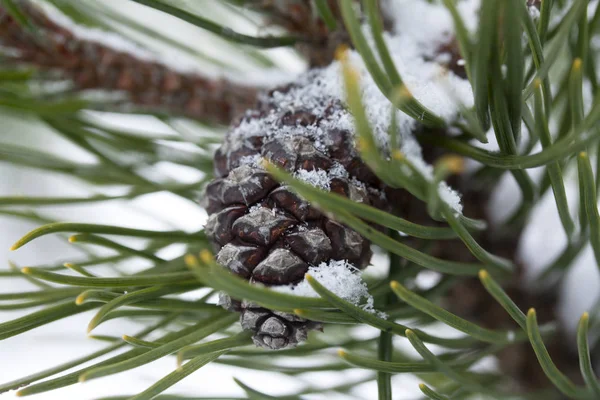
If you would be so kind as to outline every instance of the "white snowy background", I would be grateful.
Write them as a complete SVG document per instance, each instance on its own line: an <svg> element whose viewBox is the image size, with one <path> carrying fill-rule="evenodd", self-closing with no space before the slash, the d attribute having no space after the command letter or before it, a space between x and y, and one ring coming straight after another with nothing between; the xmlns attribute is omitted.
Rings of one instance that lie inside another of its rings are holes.
<svg viewBox="0 0 600 400"><path fill-rule="evenodd" d="M186 70L197 69L209 74L223 74L239 79L263 80L269 83L288 78L303 70L304 65L294 53L288 50L270 50L266 54L277 63L278 69L261 76L258 68L236 51L221 53L222 43L198 29L124 0L105 0L106 4L147 25L165 27L162 32L207 54L227 59L232 65L248 65L243 78L238 73L219 69L171 49L159 48L161 54L178 68ZM92 313L86 313L0 342L0 382L6 382L61 363L104 347L105 343L87 338L85 330ZM42 208L45 214L67 221L84 221L106 224L118 224L149 229L199 229L206 220L206 214L196 206L167 194L145 195L127 204L117 201L89 206L51 207ZM270 373L256 372L234 367L209 364L167 392L190 395L200 392L205 396L243 396L243 392L233 382L234 376L246 383L260 382L256 388L267 388L270 395L286 394L301 388L299 381ZM558 255L567 244L550 191L536 208L521 241L519 255L528 269L527 280L534 284L536 273ZM33 400L72 399L89 400L104 396L138 393L175 368L175 359L167 357L135 370L34 396ZM42 238L13 253L7 251L11 244L38 224L0 216L0 260L11 260L19 266L43 264L56 260L67 261L79 254L75 246L55 236ZM567 326L573 328L582 312L588 310L595 301L600 288L598 270L589 245L577 259L561 285L560 315ZM53 175L0 163L0 196L18 195L83 196L91 194L88 187L80 183ZM67 154L69 158L84 162L92 162L88 155L43 128L31 129L31 121L0 113L2 141ZM510 213L511 204L518 200L518 191L510 178L502 180L489 207L491 213L498 221ZM112 122L142 130L168 134L172 133L169 127L152 118L107 116ZM303 380L326 387L345 380L367 376L371 372L360 370L349 370L343 373L319 373L304 375ZM409 376L398 375L393 378L395 399L415 398L418 380ZM130 334L140 329L136 324L111 321L101 326L96 334ZM34 289L25 280L0 279L0 293ZM356 388L353 398L371 399L376 397L376 385L372 382ZM571 170L567 184L570 203L577 204L577 175ZM251 34L257 32L247 20L232 17L236 30ZM15 318L26 313L18 311L8 312L0 311L0 322ZM395 0L397 8L422 3L416 0ZM361 334L366 338L374 337L378 331L366 327ZM165 168L164 173L182 175L185 171ZM0 395L0 399L14 399L14 392ZM383 256L376 259L379 268L386 262ZM405 15L405 24L418 22ZM415 88L417 94L426 92L427 87ZM118 46L118 39L102 37ZM477 3L470 0L462 3Z"/></svg>

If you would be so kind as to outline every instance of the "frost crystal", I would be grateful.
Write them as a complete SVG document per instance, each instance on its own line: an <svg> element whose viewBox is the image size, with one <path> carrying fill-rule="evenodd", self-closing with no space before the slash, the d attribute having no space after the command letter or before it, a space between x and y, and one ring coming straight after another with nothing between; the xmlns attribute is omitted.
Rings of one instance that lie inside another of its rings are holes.
<svg viewBox="0 0 600 400"><path fill-rule="evenodd" d="M321 189L330 190L330 178L327 171L321 169L309 171L303 169L299 169L295 174L295 177L311 185Z"/></svg>
<svg viewBox="0 0 600 400"><path fill-rule="evenodd" d="M385 317L384 313L375 310L374 305L374 300L368 291L367 286L362 279L359 270L344 260L332 260L327 263L322 263L317 266L311 266L308 271L311 276L327 289L343 299L360 307L364 310ZM274 286L271 289L278 292L308 297L320 297L305 279L295 285Z"/></svg>
<svg viewBox="0 0 600 400"><path fill-rule="evenodd" d="M259 168L261 159L260 155L256 154L255 155L245 156L240 159L240 165L246 165L250 166L254 168Z"/></svg>
<svg viewBox="0 0 600 400"><path fill-rule="evenodd" d="M346 178L350 177L348 172L340 163L336 162L334 164L329 171L329 174L330 178Z"/></svg>

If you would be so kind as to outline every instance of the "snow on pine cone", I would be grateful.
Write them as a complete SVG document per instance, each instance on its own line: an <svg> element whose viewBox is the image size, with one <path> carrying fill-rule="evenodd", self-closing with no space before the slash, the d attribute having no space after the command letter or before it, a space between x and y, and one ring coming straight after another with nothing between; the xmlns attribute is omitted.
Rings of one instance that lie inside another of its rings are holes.
<svg viewBox="0 0 600 400"><path fill-rule="evenodd" d="M285 186L277 183L262 167L261 159L265 159L313 185L384 210L392 204L403 213L410 212L407 192L387 189L360 159L354 144L355 123L352 116L343 103L345 92L339 61L325 68L311 70L297 78L293 84L274 90L260 98L256 109L247 112L228 132L223 145L215 154L214 162L216 179L207 186L205 199L209 218L205 230L218 249L217 260L223 267L248 280L300 295L315 295L304 291L308 285L302 281L307 271L328 279L339 290L335 293L358 305L368 293L364 286L348 290L338 277L339 272L355 279L360 277L346 271L362 269L370 263L370 243L356 232L328 218ZM407 7L401 2L390 8L391 15L398 16L393 33L385 38L396 64L415 97L449 123L457 117L461 105L468 108L473 104L472 91L461 64L452 35L453 23L446 10L426 2ZM359 71L363 104L381 154L389 154L389 130L392 111L396 118L401 152L424 177L433 180L433 168L424 159L415 135L420 126L418 121L395 109L374 82L358 53L349 51L349 62ZM255 332L254 339L258 346L277 349L293 346L305 339L308 330L320 328L319 324L287 314L268 310L247 302L240 302L223 295L220 302L228 309L240 311L242 326ZM460 196L442 182L439 189L440 197L457 212L462 212ZM427 36L422 36L421 26L433 27ZM372 299L367 298L365 309L372 311Z"/></svg>
<svg viewBox="0 0 600 400"><path fill-rule="evenodd" d="M279 184L261 166L260 161L264 159L292 173L298 178L351 199L385 209L387 205L382 183L361 160L355 148L353 135L349 130L334 128L336 120L348 114L340 102L332 98L313 96L305 97L301 86L292 85L272 91L263 98L256 110L249 111L227 135L224 143L214 157L216 179L206 187L207 209L210 215L205 230L218 249L217 262L234 273L248 280L270 286L295 284L301 282L310 267L326 268L336 260L346 260L350 268L363 269L369 264L371 256L370 243L355 231L327 217L292 191L288 186ZM320 324L288 314L265 309L251 303L233 300L222 293L220 304L231 310L240 311L242 328L255 331L254 340L258 346L277 349L293 346L306 339L308 330L320 328ZM294 107L295 100L304 103L304 107Z"/></svg>

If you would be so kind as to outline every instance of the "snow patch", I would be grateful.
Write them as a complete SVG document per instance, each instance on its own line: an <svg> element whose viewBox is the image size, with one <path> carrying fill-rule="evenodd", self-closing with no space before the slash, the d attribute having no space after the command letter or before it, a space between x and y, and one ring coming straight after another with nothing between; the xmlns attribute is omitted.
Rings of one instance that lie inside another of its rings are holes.
<svg viewBox="0 0 600 400"><path fill-rule="evenodd" d="M333 166L331 167L329 171L329 175L331 179L336 178L348 178L349 174L347 170L338 162L334 162Z"/></svg>
<svg viewBox="0 0 600 400"><path fill-rule="evenodd" d="M307 272L327 289L343 299L355 305L359 306L364 310L382 317L386 317L385 313L378 311L374 308L374 300L368 291L366 283L363 281L359 270L344 260L332 260L327 263L323 262L317 266L311 266ZM320 297L305 279L295 285L284 285L271 287L271 289L281 293L284 293L307 297Z"/></svg>
<svg viewBox="0 0 600 400"><path fill-rule="evenodd" d="M321 189L328 190L330 189L330 184L331 180L329 175L327 171L320 169L313 170L309 171L304 169L300 169L295 172L294 176L299 179L311 185Z"/></svg>
<svg viewBox="0 0 600 400"><path fill-rule="evenodd" d="M535 21L539 19L540 17L540 11L536 6L532 5L533 6L528 6L528 12L530 17Z"/></svg>
<svg viewBox="0 0 600 400"><path fill-rule="evenodd" d="M435 271L423 270L416 275L415 281L415 285L421 290L428 290L436 286L440 282L442 278L442 274Z"/></svg>
<svg viewBox="0 0 600 400"><path fill-rule="evenodd" d="M248 214L253 214L263 209L264 208L262 204L258 203L260 204L255 204L248 209ZM273 210L275 210L274 208Z"/></svg>

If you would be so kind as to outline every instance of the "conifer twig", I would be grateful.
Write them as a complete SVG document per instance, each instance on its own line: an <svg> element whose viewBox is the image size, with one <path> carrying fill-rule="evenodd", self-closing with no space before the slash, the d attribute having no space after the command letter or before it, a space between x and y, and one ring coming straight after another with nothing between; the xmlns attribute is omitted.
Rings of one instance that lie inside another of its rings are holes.
<svg viewBox="0 0 600 400"><path fill-rule="evenodd" d="M9 63L30 65L44 72L56 73L60 78L69 80L76 90L93 90L118 91L126 95L126 104L119 102L116 107L128 107L153 112L181 115L211 123L228 124L238 115L254 105L259 88L235 83L225 79L211 79L194 73L178 71L164 64L121 51L100 43L78 37L72 30L55 22L39 8L26 0L18 3L29 23L37 28L33 31L22 25L6 10L0 6L0 46L10 51L5 54Z"/></svg>
<svg viewBox="0 0 600 400"><path fill-rule="evenodd" d="M295 0L289 1L263 0L250 3L250 7L266 15L270 23L278 25L292 33L310 39L296 44L296 48L307 58L311 66L326 66L334 59L335 49L342 44L350 44L350 38L344 26L337 0L319 0L315 1Z"/></svg>

